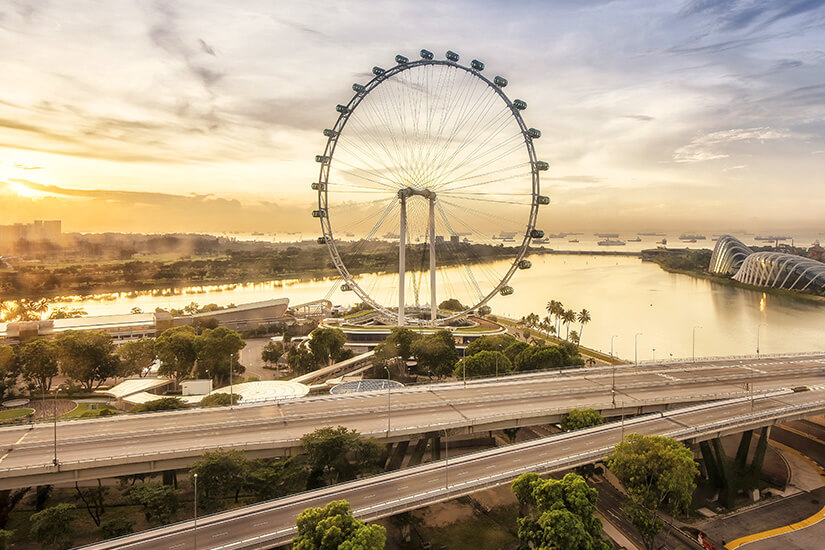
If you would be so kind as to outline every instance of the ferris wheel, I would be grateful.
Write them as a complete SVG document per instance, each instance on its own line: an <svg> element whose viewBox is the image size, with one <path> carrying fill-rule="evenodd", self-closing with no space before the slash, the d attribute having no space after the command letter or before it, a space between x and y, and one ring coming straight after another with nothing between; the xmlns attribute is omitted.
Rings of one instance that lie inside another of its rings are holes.
<svg viewBox="0 0 825 550"><path fill-rule="evenodd" d="M317 242L326 245L341 278L340 290L351 293L396 324L442 324L473 312L488 313L490 300L515 293L510 281L516 271L532 267L526 257L532 240L545 237L536 226L539 206L549 204L549 197L540 194L539 172L549 169L548 164L537 159L533 144L542 133L526 125L521 115L528 103L520 99L512 100L503 92L509 81L500 76L486 77L483 62L473 59L468 67L459 63L459 54L448 50L445 59L435 59L433 52L421 49L419 61L397 54L393 68L373 67L370 81L352 84L354 94L347 104L337 104L338 117L333 127L323 131L328 140L323 154L315 157L320 166L319 180L311 185L317 192L318 207L312 215L320 220L322 233ZM377 254L394 254L397 247L398 265L381 273L364 264ZM462 304L447 311L438 310L439 300Z"/></svg>

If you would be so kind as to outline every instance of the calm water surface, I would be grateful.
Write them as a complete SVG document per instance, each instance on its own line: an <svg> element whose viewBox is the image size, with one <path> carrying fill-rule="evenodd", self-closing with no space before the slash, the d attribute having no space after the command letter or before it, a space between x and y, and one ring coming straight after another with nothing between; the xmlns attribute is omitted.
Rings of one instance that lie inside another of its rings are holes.
<svg viewBox="0 0 825 550"><path fill-rule="evenodd" d="M634 337L638 332L638 360L665 359L691 356L693 329L696 325L695 356L755 354L757 345L757 330L760 329L760 352L765 353L825 351L825 303L814 303L721 285L683 275L665 273L657 266L629 257L549 255L532 257L533 269L517 272L512 282L516 294L507 297L497 296L491 303L494 312L520 317L532 312L544 315L544 304L553 298L576 311L586 308L591 312L592 322L584 327L582 341L585 345L608 352L614 334L614 354L630 360L634 358ZM150 312L156 308L179 308L193 301L200 303L238 304L286 296L295 304L329 296L333 303L346 304L356 299L353 294L338 292L335 278L316 281L278 281L254 284L193 287L171 291L113 294L102 297L67 300L64 305L81 305L90 314L128 313L134 306ZM367 275L362 278L364 286L373 289L378 299L387 300L394 291L397 275ZM495 262L485 271L502 273L506 262ZM480 280L481 288L487 288L491 282Z"/></svg>

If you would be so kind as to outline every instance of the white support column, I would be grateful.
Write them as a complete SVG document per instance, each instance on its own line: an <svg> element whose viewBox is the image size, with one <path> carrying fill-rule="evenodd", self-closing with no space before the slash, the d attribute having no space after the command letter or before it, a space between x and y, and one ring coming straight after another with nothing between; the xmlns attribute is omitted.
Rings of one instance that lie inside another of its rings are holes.
<svg viewBox="0 0 825 550"><path fill-rule="evenodd" d="M405 323L405 264L406 234L407 230L406 225L406 194L399 194L401 202L400 219L399 265L399 294L398 315L397 324L402 327Z"/></svg>
<svg viewBox="0 0 825 550"><path fill-rule="evenodd" d="M435 196L429 196L429 238L430 242L429 257L430 286L431 320L435 321L437 318L436 278L435 231Z"/></svg>

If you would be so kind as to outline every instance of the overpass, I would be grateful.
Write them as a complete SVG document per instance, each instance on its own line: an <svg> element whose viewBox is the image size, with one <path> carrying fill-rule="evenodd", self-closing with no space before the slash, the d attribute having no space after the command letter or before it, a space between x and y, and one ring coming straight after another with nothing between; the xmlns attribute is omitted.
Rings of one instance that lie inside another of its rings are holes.
<svg viewBox="0 0 825 550"><path fill-rule="evenodd" d="M822 413L825 409L825 390L797 392L789 390L768 393L755 398L743 397L660 412L569 433L563 433L491 450L478 452L328 487L205 517L198 520L197 533L200 548L216 550L234 550L272 547L288 543L295 534L295 519L300 512L308 507L322 506L331 500L345 499L349 501L356 517L369 521L422 507L507 483L525 472L553 473L601 460L629 433L666 436L693 443ZM195 533L192 520L83 547L88 550L126 549L131 550L188 550L194 548Z"/></svg>
<svg viewBox="0 0 825 550"><path fill-rule="evenodd" d="M411 441L448 428L451 435L557 422L573 407L594 407L607 417L633 416L686 404L757 395L764 392L803 385L816 386L825 382L825 354L810 355L714 360L684 364L604 367L528 374L466 382L425 385L378 393L312 397L278 403L218 409L165 412L58 423L56 452L60 463L54 465L55 446L51 424L0 429L0 489L75 481L185 468L206 451L233 448L242 449L252 458L298 454L301 436L323 426L343 425L387 443Z"/></svg>

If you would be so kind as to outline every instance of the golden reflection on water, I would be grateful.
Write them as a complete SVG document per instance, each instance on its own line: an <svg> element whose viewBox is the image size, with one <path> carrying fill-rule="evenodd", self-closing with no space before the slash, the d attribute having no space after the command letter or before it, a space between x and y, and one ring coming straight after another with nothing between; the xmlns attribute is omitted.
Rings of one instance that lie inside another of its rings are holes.
<svg viewBox="0 0 825 550"><path fill-rule="evenodd" d="M760 312L764 312L766 310L767 294L763 292L760 299L760 305L759 303Z"/></svg>

